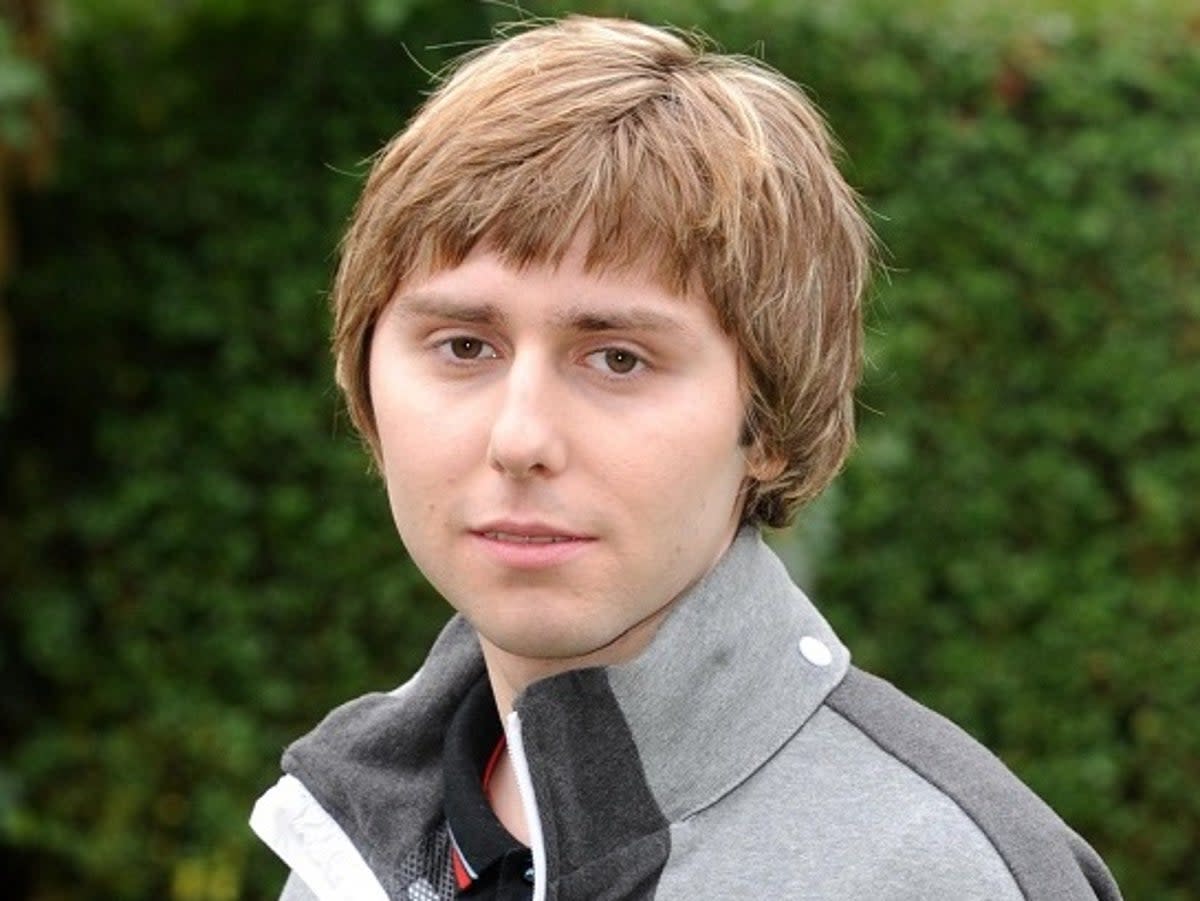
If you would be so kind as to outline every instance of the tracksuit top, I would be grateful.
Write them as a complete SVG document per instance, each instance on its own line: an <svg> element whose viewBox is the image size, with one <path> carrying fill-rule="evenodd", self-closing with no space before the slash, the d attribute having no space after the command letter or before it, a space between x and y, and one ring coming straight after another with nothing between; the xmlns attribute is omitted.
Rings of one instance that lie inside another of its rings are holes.
<svg viewBox="0 0 1200 901"><path fill-rule="evenodd" d="M571 671L533 683L517 698L503 726L530 831L535 901L596 901L600 899L801 899L813 901L1119 901L1119 890L1097 854L993 755L952 723L851 664L847 650L754 529L746 528L708 574L676 602L647 649L627 664ZM443 811L443 742L446 724L485 669L475 631L458 615L447 624L417 675L394 692L370 694L338 708L283 753L284 776L255 806L250 825L291 868L283 901L451 901L455 892L449 833Z"/></svg>

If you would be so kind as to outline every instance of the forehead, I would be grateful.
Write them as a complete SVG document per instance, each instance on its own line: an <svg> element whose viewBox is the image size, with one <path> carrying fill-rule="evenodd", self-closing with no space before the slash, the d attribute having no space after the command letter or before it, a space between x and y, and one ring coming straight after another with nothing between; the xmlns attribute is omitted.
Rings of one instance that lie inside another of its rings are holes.
<svg viewBox="0 0 1200 901"><path fill-rule="evenodd" d="M521 262L489 242L480 242L458 263L439 267L423 277L409 279L395 292L391 304L395 313L410 316L446 316L464 321L493 322L513 318L535 317L550 324L595 331L617 322L622 326L649 330L688 329L706 320L715 326L715 313L697 279L681 291L646 263L616 264L591 260L589 234L576 235L560 259Z"/></svg>

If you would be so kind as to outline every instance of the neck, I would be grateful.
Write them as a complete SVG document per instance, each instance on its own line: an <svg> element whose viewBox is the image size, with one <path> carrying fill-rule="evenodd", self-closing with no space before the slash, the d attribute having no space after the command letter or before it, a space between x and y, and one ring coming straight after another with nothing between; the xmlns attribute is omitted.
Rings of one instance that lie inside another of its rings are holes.
<svg viewBox="0 0 1200 901"><path fill-rule="evenodd" d="M525 845L530 845L529 832L516 777L507 748L505 748L496 763L487 786L487 798L497 818L512 836Z"/></svg>
<svg viewBox="0 0 1200 901"><path fill-rule="evenodd" d="M585 655L558 659L542 659L525 657L505 651L480 635L479 639L498 712L503 722L513 708L514 700L533 682L575 669L619 663L634 657L649 643L670 606L668 605L620 636L613 642ZM506 747L492 773L487 792L488 799L497 818L518 841L529 845L528 826L510 756Z"/></svg>

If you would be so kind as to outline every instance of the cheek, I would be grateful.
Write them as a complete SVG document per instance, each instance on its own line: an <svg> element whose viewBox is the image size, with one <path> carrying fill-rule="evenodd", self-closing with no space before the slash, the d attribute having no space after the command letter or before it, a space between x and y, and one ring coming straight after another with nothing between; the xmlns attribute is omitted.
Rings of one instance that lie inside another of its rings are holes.
<svg viewBox="0 0 1200 901"><path fill-rule="evenodd" d="M420 372L407 369L398 363L373 361L371 372L372 399L381 455L389 488L412 481L416 484L441 480L457 466L462 465L466 457L478 444L474 417L469 410L456 404L424 383Z"/></svg>
<svg viewBox="0 0 1200 901"><path fill-rule="evenodd" d="M468 500L468 488L482 468L486 453L486 443L480 441L479 430L472 425L474 420L464 408L450 414L443 404L431 404L428 395L421 397L419 392L411 389L405 398L392 397L376 411L384 480L394 521L407 545L426 532L436 532L448 523L460 518L462 505Z"/></svg>
<svg viewBox="0 0 1200 901"><path fill-rule="evenodd" d="M414 425L409 421L394 430L380 426L380 441L384 480L393 504L402 500L413 509L434 510L447 495L447 489L459 483L471 469L467 441L452 434Z"/></svg>
<svg viewBox="0 0 1200 901"><path fill-rule="evenodd" d="M388 505L397 534L412 558L426 575L431 577L430 564L438 559L436 549L443 543L446 527L456 519L453 512L453 493L448 491L444 472L412 454L397 454L389 461L385 460L385 482Z"/></svg>
<svg viewBox="0 0 1200 901"><path fill-rule="evenodd" d="M719 509L724 517L725 500L734 498L746 473L744 458L738 442L741 426L740 407L731 402L728 410L702 405L661 406L644 424L644 428L631 427L620 431L621 439L593 443L592 452L602 457L603 482L658 519L665 520L677 529L685 520Z"/></svg>

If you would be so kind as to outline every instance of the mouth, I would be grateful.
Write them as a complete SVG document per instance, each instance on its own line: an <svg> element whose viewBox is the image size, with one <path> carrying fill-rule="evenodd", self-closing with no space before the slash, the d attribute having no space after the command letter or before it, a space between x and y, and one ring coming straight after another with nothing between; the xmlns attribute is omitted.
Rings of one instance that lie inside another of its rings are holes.
<svg viewBox="0 0 1200 901"><path fill-rule="evenodd" d="M477 533L490 540L524 544L551 544L587 540L580 536L552 534L548 535L538 534L527 534L494 530L487 530Z"/></svg>
<svg viewBox="0 0 1200 901"><path fill-rule="evenodd" d="M500 565L510 569L531 570L549 569L564 564L587 550L597 540L592 536L574 533L568 529L541 523L492 522L471 530L471 534L488 557Z"/></svg>
<svg viewBox="0 0 1200 901"><path fill-rule="evenodd" d="M575 530L564 525L547 521L503 518L482 521L470 528L471 533L491 540L518 543L549 543L590 540L592 536Z"/></svg>

